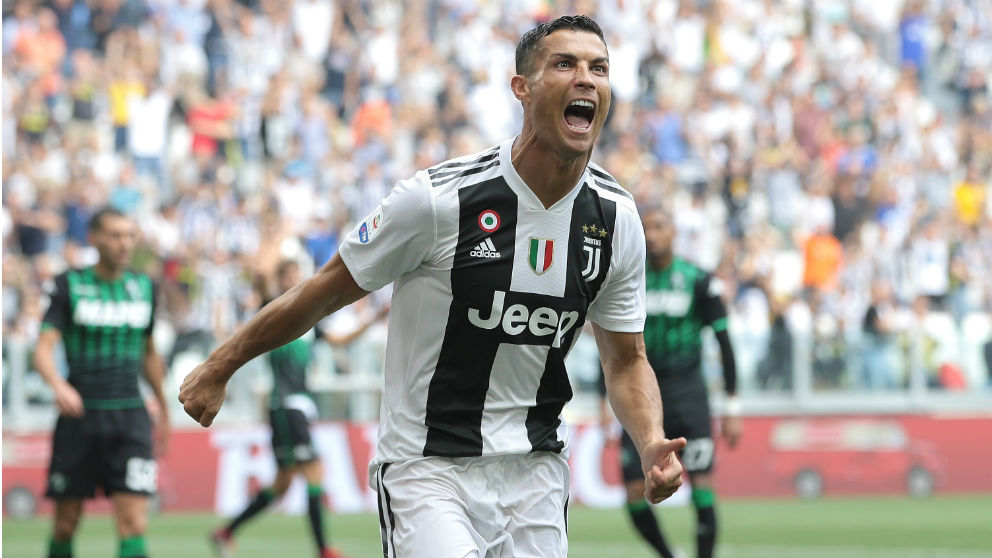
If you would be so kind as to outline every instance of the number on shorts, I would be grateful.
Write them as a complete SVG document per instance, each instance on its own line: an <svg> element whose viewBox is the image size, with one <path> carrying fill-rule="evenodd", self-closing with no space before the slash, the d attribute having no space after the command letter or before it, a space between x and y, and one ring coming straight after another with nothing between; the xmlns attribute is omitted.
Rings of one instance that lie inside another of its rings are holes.
<svg viewBox="0 0 992 558"><path fill-rule="evenodd" d="M686 470L689 471L695 471L707 469L712 461L714 450L714 444L711 438L700 438L696 439L688 440L681 457Z"/></svg>
<svg viewBox="0 0 992 558"><path fill-rule="evenodd" d="M128 458L126 466L126 472L125 485L128 489L139 492L155 492L157 487L157 463L153 460L136 457Z"/></svg>

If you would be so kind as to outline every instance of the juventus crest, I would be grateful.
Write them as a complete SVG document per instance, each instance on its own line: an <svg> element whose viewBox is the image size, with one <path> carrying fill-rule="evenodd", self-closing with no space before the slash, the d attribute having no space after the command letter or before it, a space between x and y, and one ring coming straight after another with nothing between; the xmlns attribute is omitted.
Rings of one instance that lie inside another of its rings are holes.
<svg viewBox="0 0 992 558"><path fill-rule="evenodd" d="M585 260L585 264L582 273L583 279L588 282L597 278L600 274L601 264L602 244L606 239L609 232L605 229L592 224L592 225L582 225L583 235L583 251Z"/></svg>

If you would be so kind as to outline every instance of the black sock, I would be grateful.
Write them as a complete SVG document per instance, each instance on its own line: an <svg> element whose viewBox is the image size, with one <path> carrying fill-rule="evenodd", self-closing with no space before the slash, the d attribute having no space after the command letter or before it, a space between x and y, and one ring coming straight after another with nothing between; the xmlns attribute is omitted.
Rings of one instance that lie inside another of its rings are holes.
<svg viewBox="0 0 992 558"><path fill-rule="evenodd" d="M697 550L699 558L712 558L715 545L717 529L717 520L714 506L697 508Z"/></svg>
<svg viewBox="0 0 992 558"><path fill-rule="evenodd" d="M322 516L322 500L323 492L320 485L308 485L308 514L315 541L319 550L323 551L326 546Z"/></svg>
<svg viewBox="0 0 992 558"><path fill-rule="evenodd" d="M238 516L227 526L226 531L231 534L243 523L265 509L273 500L273 493L269 487L260 491L242 513Z"/></svg>
<svg viewBox="0 0 992 558"><path fill-rule="evenodd" d="M666 542L650 505L646 500L634 504L628 503L626 507L633 524L644 540L648 542L659 554L663 558L673 558L673 554Z"/></svg>

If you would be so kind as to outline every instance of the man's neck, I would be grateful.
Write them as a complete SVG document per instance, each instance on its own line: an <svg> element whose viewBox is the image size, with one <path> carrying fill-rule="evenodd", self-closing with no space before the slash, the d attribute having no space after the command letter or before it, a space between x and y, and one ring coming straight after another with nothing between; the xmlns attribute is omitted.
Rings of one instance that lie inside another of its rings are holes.
<svg viewBox="0 0 992 558"><path fill-rule="evenodd" d="M106 281L114 281L120 278L124 274L124 269L118 269L112 266L107 265L102 262L99 262L93 266L94 271L97 276Z"/></svg>
<svg viewBox="0 0 992 558"><path fill-rule="evenodd" d="M576 184L584 171L591 154L567 160L539 142L535 136L524 131L516 139L511 148L511 161L514 168L528 187L534 192L545 208L549 208L568 194Z"/></svg>
<svg viewBox="0 0 992 558"><path fill-rule="evenodd" d="M674 261L674 254L670 252L668 254L651 258L651 267L657 271L661 271L666 269L671 266Z"/></svg>

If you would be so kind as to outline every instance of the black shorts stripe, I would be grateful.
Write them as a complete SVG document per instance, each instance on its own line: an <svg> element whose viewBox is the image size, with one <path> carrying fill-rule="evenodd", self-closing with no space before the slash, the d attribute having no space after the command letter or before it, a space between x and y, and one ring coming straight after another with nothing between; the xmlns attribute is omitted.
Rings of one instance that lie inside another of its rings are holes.
<svg viewBox="0 0 992 558"><path fill-rule="evenodd" d="M452 161L428 168L428 172L433 181L434 177L443 171L456 170L461 169L498 158L499 150L498 146L484 152L478 157L474 159L466 161Z"/></svg>
<svg viewBox="0 0 992 558"><path fill-rule="evenodd" d="M501 177L480 182L476 187L459 189L459 234L450 278L452 298L437 366L428 389L425 422L427 433L423 455L456 456L477 456L482 454L483 445L481 426L484 406L496 353L500 343L499 336L485 334L468 321L469 308L491 308L494 289L508 291L511 284L517 216L517 197ZM469 252L488 237L503 254L500 260L473 258ZM490 233L482 230L477 217L485 210L493 210L501 216L500 229Z"/></svg>
<svg viewBox="0 0 992 558"><path fill-rule="evenodd" d="M385 487L384 482L384 475L389 463L384 463L379 468L377 472L379 493L378 504L382 550L384 558L393 558L395 555L395 547L392 539L395 528L395 517L391 509L391 500L388 491Z"/></svg>
<svg viewBox="0 0 992 558"><path fill-rule="evenodd" d="M432 182L432 186L437 187L449 184L458 179L461 179L487 170L497 166L500 164L500 160L495 160L481 166L468 168L459 171L453 175L437 179Z"/></svg>
<svg viewBox="0 0 992 558"><path fill-rule="evenodd" d="M565 532L567 536L569 531L568 514L570 497L567 494L566 497L563 512L564 516Z"/></svg>

